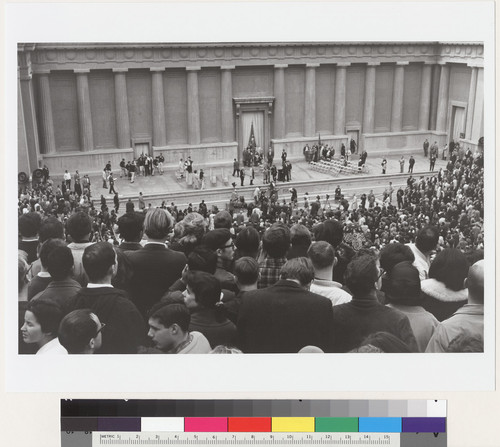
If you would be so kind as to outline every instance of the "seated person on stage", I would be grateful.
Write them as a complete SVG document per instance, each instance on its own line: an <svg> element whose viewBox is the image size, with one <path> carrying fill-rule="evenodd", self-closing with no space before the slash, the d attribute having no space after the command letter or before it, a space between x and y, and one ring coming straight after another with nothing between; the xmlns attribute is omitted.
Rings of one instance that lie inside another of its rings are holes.
<svg viewBox="0 0 500 447"><path fill-rule="evenodd" d="M148 321L149 327L148 335L155 347L163 353L172 354L204 354L211 352L211 347L205 336L199 332L189 332L189 328L191 317L189 310L184 304L169 304L159 303L151 309L151 314Z"/></svg>
<svg viewBox="0 0 500 447"><path fill-rule="evenodd" d="M70 354L93 354L101 348L102 344L102 330L105 325L100 322L98 317L88 309L79 309L71 312L63 318L60 324L58 337L61 344Z"/></svg>

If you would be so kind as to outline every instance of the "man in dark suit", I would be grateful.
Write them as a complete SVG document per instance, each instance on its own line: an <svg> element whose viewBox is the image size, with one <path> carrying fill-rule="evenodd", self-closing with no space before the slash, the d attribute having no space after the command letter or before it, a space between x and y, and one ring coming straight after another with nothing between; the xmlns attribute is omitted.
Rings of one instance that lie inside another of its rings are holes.
<svg viewBox="0 0 500 447"><path fill-rule="evenodd" d="M246 292L243 298L237 322L240 345L243 351L247 353L296 353L304 347L310 345L318 347L324 351L330 352L331 348L333 323L331 301L319 295L309 292L309 286L314 278L314 269L310 260L306 258L295 258L288 261L281 270L281 279L274 285L264 289L255 290Z"/></svg>
<svg viewBox="0 0 500 447"><path fill-rule="evenodd" d="M366 337L377 332L386 332L390 333L406 343L411 352L418 352L417 343L407 316L398 310L384 306L377 300L376 286L381 280L381 274L376 256L368 255L363 255L354 259L348 264L345 274L346 285L353 295L352 301L333 307L334 352L347 352L360 346Z"/></svg>
<svg viewBox="0 0 500 447"><path fill-rule="evenodd" d="M168 249L165 242L175 222L169 212L160 208L149 210L145 217L143 226L147 241L144 247L136 251L125 252L131 262L134 273L131 282L131 294L134 302L143 315L156 303L160 301L161 297L176 280L180 278L187 261L184 254Z"/></svg>

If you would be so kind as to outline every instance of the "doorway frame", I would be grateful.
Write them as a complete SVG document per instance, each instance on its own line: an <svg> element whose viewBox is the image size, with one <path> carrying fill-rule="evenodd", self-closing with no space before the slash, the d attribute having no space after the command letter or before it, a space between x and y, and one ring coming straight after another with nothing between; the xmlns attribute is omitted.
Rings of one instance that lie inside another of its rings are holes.
<svg viewBox="0 0 500 447"><path fill-rule="evenodd" d="M464 108L464 127L465 127L463 132L465 133L467 125L467 121L468 106L467 102L464 102L451 100L449 103L448 114L447 138L447 143L451 142L452 130L453 126L454 128L453 111L454 108ZM461 137L459 140L463 140Z"/></svg>
<svg viewBox="0 0 500 447"><path fill-rule="evenodd" d="M359 125L348 125L350 126L346 126L345 131L347 138L347 142L346 147L349 147L350 139L349 131L350 132L357 132L356 150L355 154L359 154L360 149L363 149L360 147L361 141L361 126Z"/></svg>
<svg viewBox="0 0 500 447"><path fill-rule="evenodd" d="M135 159L136 158L135 147L138 144L148 144L148 155L153 155L152 141L152 137L132 137L131 139L134 158Z"/></svg>
<svg viewBox="0 0 500 447"><path fill-rule="evenodd" d="M242 125L241 114L247 112L263 112L264 114L263 124L264 132L264 140L262 144L263 153L266 154L271 140L272 128L271 130L273 107L275 98L270 96L264 96L260 97L237 97L233 98L235 106L235 126L236 140L238 144L237 157L239 161L242 161L242 156L243 148L246 147L246 143L242 139Z"/></svg>

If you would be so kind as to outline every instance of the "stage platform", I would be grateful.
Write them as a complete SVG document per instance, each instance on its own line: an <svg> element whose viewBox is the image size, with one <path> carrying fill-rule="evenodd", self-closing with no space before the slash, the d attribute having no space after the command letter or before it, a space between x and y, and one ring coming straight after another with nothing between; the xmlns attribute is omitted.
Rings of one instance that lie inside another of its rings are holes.
<svg viewBox="0 0 500 447"><path fill-rule="evenodd" d="M252 200L255 186L264 187L261 167L256 167L256 177L252 187L247 173L243 187L240 186L240 179L232 176L232 168L226 167L211 170L217 177L217 185L210 184L210 169L204 170L207 177L205 190L195 190L192 186L188 186L185 179L177 180L174 169L166 169L164 174L145 177L137 176L134 183L130 183L128 179L120 178L118 169L113 171L116 177L115 186L122 205L131 198L138 205L139 192L143 193L146 205L159 206L164 199L167 204L173 202L180 207L185 207L191 202L196 208L203 198L208 205L216 205L221 209L225 208L233 191L232 182L236 183L238 192L248 202ZM387 170L384 176L381 167L382 157L369 155L366 162L367 172L358 174L333 174L315 171L305 160L292 160L292 182L277 182L280 199L290 197L289 188L293 186L298 190L299 204L303 203L303 197L305 192L314 197L319 194L323 200L326 193L333 197L335 188L340 185L343 193L349 200L353 194L368 193L372 188L377 196L381 196L388 183L392 180L394 188L406 184L409 154L405 154L405 172L401 176L399 161L401 153L387 157ZM108 193L109 189L103 189L101 176L92 175L91 180L92 199L98 202L102 193L108 201L109 207L113 206L113 194ZM429 159L425 158L423 154L413 154L415 161L413 176L429 175ZM446 166L447 161L438 158L435 165L435 173ZM195 159L194 169L205 168L196 164ZM61 182L63 178L55 177L54 181ZM123 213L125 207L121 205L119 214ZM225 176L228 180L227 186L222 180ZM355 155L352 161L356 161L360 158ZM86 172L79 172L82 177Z"/></svg>

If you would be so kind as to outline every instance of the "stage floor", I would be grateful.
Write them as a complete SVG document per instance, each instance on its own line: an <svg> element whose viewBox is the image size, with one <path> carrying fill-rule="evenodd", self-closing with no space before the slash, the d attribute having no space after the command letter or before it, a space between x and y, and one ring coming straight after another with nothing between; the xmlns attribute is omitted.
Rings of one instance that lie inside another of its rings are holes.
<svg viewBox="0 0 500 447"><path fill-rule="evenodd" d="M127 179L119 177L119 172L115 167L113 172L116 178L115 189L118 193L121 201L131 198L136 199L141 191L144 197L155 196L168 192L170 194L178 192L180 198L189 190L192 195L193 187L187 185L185 179L177 181L174 170L166 170L164 174L145 177L136 176L134 183L130 183ZM293 166L292 173L292 181L296 182L346 178L356 178L365 177L367 174L347 174L335 175L319 172L311 168L308 163L303 160L292 161ZM197 165L195 160L194 169L204 168L207 177L206 190L227 189L226 185L221 181L222 173L229 178L229 186L233 181L240 187L240 179L232 176L232 171L229 167L212 169L213 173L217 175L218 182L216 186L212 186L209 180L210 168L206 169L202 166ZM102 194L108 200L113 199L113 194L109 194L109 189L102 188L102 178L97 175L91 175L91 182L92 198L97 201ZM422 154L413 154L416 161L413 175L418 176L429 173L429 159ZM370 176L376 175L382 177L381 157L367 157L366 165ZM396 174L400 172L399 160L402 154L387 156L387 174ZM262 168L256 168L256 175L254 185L263 185ZM437 159L435 165L435 173L446 166L447 161ZM405 172L407 172L409 155L405 155ZM247 188L250 184L250 180L247 173L244 184ZM54 181L61 183L63 177L54 177ZM79 172L82 177L86 172ZM359 160L356 155L353 160ZM279 187L283 182L277 182Z"/></svg>

